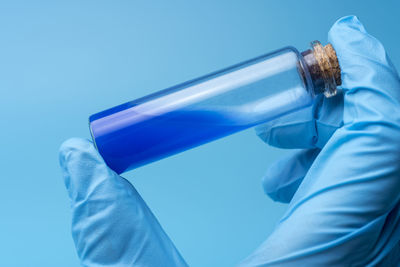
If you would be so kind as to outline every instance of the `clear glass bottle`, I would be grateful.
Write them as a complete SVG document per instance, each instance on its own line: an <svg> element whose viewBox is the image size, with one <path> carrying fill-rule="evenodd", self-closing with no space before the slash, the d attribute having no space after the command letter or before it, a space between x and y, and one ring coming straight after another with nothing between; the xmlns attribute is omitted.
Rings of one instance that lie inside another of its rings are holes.
<svg viewBox="0 0 400 267"><path fill-rule="evenodd" d="M92 115L89 120L91 133L95 145L109 167L118 173L124 172L211 141L257 125L312 105L314 96L321 93L328 97L336 94L336 86L340 84L340 69L335 52L331 45L323 47L318 41L314 41L310 50L300 53L294 47L287 47L204 76Z"/></svg>

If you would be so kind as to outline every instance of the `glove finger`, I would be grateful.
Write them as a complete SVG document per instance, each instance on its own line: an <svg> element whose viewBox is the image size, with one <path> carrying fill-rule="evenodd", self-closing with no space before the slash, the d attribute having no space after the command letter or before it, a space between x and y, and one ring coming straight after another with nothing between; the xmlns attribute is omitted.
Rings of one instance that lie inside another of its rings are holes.
<svg viewBox="0 0 400 267"><path fill-rule="evenodd" d="M355 16L349 16L337 22L333 28L329 31L328 38L336 50L342 70L342 86L345 91L345 111L343 115L345 125L357 121L380 121L394 117L398 110L400 99L400 91L397 86L400 82L398 73L387 55L384 47L378 40L366 32L364 27Z"/></svg>
<svg viewBox="0 0 400 267"><path fill-rule="evenodd" d="M332 135L336 129L342 126L343 108L343 95L340 90L336 96L329 98L325 98L321 96L317 96L313 106L300 110L259 126L256 129L256 133L263 141L272 146L283 148L288 148L293 149L298 148L303 149L318 148L322 148Z"/></svg>
<svg viewBox="0 0 400 267"><path fill-rule="evenodd" d="M266 194L275 201L286 203L289 203L300 185L319 152L319 149L311 149L307 150L303 150L297 151L275 162L268 170L263 179L263 187Z"/></svg>
<svg viewBox="0 0 400 267"><path fill-rule="evenodd" d="M76 138L68 140L60 147L60 164L62 168L65 184L71 200L72 215L72 233L78 254L84 266L186 266L186 264L146 204L132 185L125 179L119 176L107 167L99 154L90 141Z"/></svg>

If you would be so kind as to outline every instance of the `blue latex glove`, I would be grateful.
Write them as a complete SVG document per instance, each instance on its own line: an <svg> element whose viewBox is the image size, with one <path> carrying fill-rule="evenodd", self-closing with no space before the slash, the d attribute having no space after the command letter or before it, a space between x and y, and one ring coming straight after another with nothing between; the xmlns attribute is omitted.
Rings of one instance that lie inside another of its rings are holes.
<svg viewBox="0 0 400 267"><path fill-rule="evenodd" d="M263 182L265 191L272 199L282 202L290 202L288 210L270 237L251 255L241 264L261 266L354 266L398 266L400 262L400 110L400 83L398 74L387 56L384 48L380 42L368 34L356 17L351 16L340 19L329 32L329 41L334 46L342 69L343 91L332 99L318 98L313 108L291 115L257 129L259 137L273 146L302 149L279 161L268 170Z"/></svg>
<svg viewBox="0 0 400 267"><path fill-rule="evenodd" d="M289 148L306 148L276 163L268 172L264 182L265 191L275 200L290 203L288 211L272 234L242 265L259 266L363 266L379 263L385 266L399 261L400 250L399 246L400 232L399 222L400 172L400 81L381 44L367 33L355 17L347 17L338 21L330 31L329 38L336 50L341 65L344 92L333 99L318 99L314 107L275 121L273 128L259 128L259 135L271 145ZM78 254L84 266L181 266L186 264L137 192L130 183L110 170L89 141L81 139L71 139L64 143L60 150L60 160L73 211L72 232Z"/></svg>
<svg viewBox="0 0 400 267"><path fill-rule="evenodd" d="M133 186L125 179L119 176L115 172L108 168L90 141L76 138L65 141L60 149L60 164L62 168L65 183L71 202L72 214L72 234L78 255L83 266L187 266L185 262L159 224L157 220Z"/></svg>

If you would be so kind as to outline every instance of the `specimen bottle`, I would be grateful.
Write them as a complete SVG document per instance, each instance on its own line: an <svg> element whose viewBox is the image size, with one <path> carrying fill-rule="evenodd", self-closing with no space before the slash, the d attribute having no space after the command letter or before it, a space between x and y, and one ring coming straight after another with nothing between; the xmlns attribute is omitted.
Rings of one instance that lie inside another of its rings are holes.
<svg viewBox="0 0 400 267"><path fill-rule="evenodd" d="M300 53L294 47L287 47L183 83L90 116L89 123L92 137L96 147L109 167L118 173L124 172L211 141L257 125L312 105L316 94L323 94L328 98L336 93L336 87L341 84L339 63L334 49L330 44L324 47L317 41L313 41L310 49Z"/></svg>

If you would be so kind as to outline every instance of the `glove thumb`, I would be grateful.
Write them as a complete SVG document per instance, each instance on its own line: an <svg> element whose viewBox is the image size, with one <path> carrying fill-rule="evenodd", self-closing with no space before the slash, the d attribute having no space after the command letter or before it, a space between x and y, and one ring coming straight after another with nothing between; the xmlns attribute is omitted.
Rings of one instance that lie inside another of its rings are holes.
<svg viewBox="0 0 400 267"><path fill-rule="evenodd" d="M59 157L61 169L62 169L64 181L69 196L72 202L78 202L86 199L95 193L100 193L102 187L100 185L106 181L110 182L110 179L116 179L121 180L113 171L106 166L102 158L96 151L92 143L88 140L77 138L73 138L66 141L61 145ZM108 183L114 186L121 186L120 183Z"/></svg>
<svg viewBox="0 0 400 267"><path fill-rule="evenodd" d="M72 234L79 257L83 266L187 266L185 262L144 201L132 185L126 180L107 167L103 160L90 141L76 138L67 140L60 148L60 164L63 172L64 180L71 201L72 211Z"/></svg>

